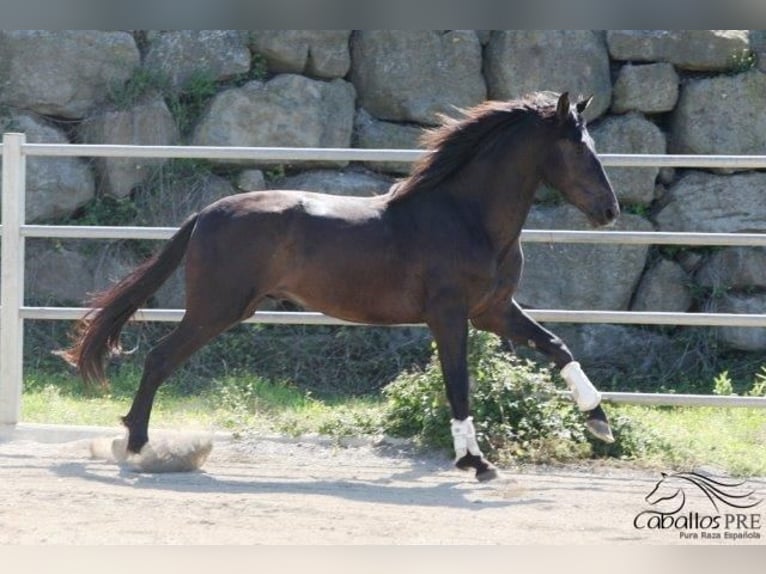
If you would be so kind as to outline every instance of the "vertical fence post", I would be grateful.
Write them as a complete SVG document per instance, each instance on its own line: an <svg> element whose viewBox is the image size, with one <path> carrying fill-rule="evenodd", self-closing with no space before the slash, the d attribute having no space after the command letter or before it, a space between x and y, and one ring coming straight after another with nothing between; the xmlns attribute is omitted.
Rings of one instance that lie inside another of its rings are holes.
<svg viewBox="0 0 766 574"><path fill-rule="evenodd" d="M18 133L5 133L3 137L2 170L2 244L0 252L0 341L0 425L15 425L20 417L23 368L23 321L20 312L24 299L24 239L21 234L21 227L25 220L25 158L22 150L26 135Z"/></svg>

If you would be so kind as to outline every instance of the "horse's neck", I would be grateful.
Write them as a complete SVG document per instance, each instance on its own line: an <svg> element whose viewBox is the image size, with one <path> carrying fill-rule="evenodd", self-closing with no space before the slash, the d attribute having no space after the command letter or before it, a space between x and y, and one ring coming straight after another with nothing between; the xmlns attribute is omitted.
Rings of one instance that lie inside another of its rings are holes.
<svg viewBox="0 0 766 574"><path fill-rule="evenodd" d="M482 224L496 249L505 250L518 239L523 225L534 200L535 192L541 181L535 169L512 169L512 163L505 163L505 169L488 170L477 166L474 178L465 178L472 183L463 185L457 193L475 204L481 205Z"/></svg>

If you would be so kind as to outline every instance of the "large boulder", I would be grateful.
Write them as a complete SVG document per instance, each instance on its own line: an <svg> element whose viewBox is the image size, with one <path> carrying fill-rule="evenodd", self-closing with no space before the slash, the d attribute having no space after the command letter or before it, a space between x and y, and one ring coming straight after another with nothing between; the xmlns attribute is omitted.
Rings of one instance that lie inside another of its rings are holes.
<svg viewBox="0 0 766 574"><path fill-rule="evenodd" d="M40 114L78 120L106 100L111 92L118 90L133 74L140 64L140 54L132 35L125 32L107 32L91 30L64 30L60 31L17 30L0 32L0 104L31 110Z"/></svg>
<svg viewBox="0 0 766 574"><path fill-rule="evenodd" d="M761 72L766 72L766 30L750 30L750 45L756 66Z"/></svg>
<svg viewBox="0 0 766 574"><path fill-rule="evenodd" d="M714 289L759 289L766 290L766 247L728 247L715 252L702 265L696 273L695 280L700 285Z"/></svg>
<svg viewBox="0 0 766 574"><path fill-rule="evenodd" d="M669 337L652 331L646 327L603 324L560 325L556 324L547 326L566 343L577 360L590 375L596 386L603 388L605 381L601 381L601 376L613 379L616 371L629 371L632 379L636 379L636 373L648 372L660 368L668 363L668 357L672 350L672 342Z"/></svg>
<svg viewBox="0 0 766 574"><path fill-rule="evenodd" d="M668 192L668 203L655 217L661 231L682 231L711 233L766 232L766 213L763 190L766 186L766 174L757 172L724 176L700 172L690 172L679 180Z"/></svg>
<svg viewBox="0 0 766 574"><path fill-rule="evenodd" d="M727 346L734 349L745 351L766 351L766 328L748 327L718 327L716 331L721 341ZM720 313L747 314L763 314L766 307L766 294L762 293L749 294L741 293L727 293L712 303L709 311Z"/></svg>
<svg viewBox="0 0 766 574"><path fill-rule="evenodd" d="M269 71L275 73L294 73L307 75L312 77L329 79L345 77L350 68L351 59L349 48L350 30L256 30L250 34L250 47L253 52L259 54L265 58Z"/></svg>
<svg viewBox="0 0 766 574"><path fill-rule="evenodd" d="M66 217L95 197L95 180L92 171L83 159L71 157L30 157L26 163L26 222L32 222ZM12 113L2 119L3 131L25 132L27 143L42 143L65 144L69 142L64 132L35 114Z"/></svg>
<svg viewBox="0 0 766 574"><path fill-rule="evenodd" d="M158 185L149 193L137 194L134 200L137 209L141 216L141 224L148 226L170 227L180 225L190 214L198 211L217 200L239 192L226 179L197 168L180 166L176 168L162 185ZM125 247L118 243L110 247L101 249L89 261L88 267L83 273L82 285L93 285L98 291L120 279L142 261ZM149 300L146 306L165 308L183 308L185 304L185 290L184 267L182 264ZM76 262L76 256L66 255ZM77 292L82 288L76 287L73 291ZM91 251L93 242L89 242Z"/></svg>
<svg viewBox="0 0 766 574"><path fill-rule="evenodd" d="M378 120L363 109L359 109L356 113L354 127L354 147L370 149L415 149L420 147L419 140L423 133L422 128L416 126ZM409 174L412 167L412 162L380 161L376 162L363 162L367 166L374 170L396 174Z"/></svg>
<svg viewBox="0 0 766 574"><path fill-rule="evenodd" d="M690 284L690 277L678 263L665 259L660 259L647 271L643 275L636 291L631 309L635 311L685 312L691 307L693 300Z"/></svg>
<svg viewBox="0 0 766 574"><path fill-rule="evenodd" d="M610 106L612 90L609 58L602 34L587 30L506 30L493 32L485 51L485 68L489 97L493 99L514 99L533 91L548 90L560 92L568 91L573 97L594 95L593 102L586 111L586 119L593 119L604 113Z"/></svg>
<svg viewBox="0 0 766 574"><path fill-rule="evenodd" d="M620 116L610 116L602 121L590 131L595 141L598 153L643 154L665 154L667 150L666 138L660 129L653 123L645 119L641 114L635 112ZM660 169L656 167L612 167L605 168L615 192L621 202L632 204L648 205L654 199L656 182Z"/></svg>
<svg viewBox="0 0 766 574"><path fill-rule="evenodd" d="M427 31L371 30L356 32L352 39L352 62L350 78L358 91L359 105L378 119L433 124L438 123L437 114L444 113L454 115L454 107L469 107L483 101L487 94L482 70L482 47L474 31L451 31L447 32Z"/></svg>
<svg viewBox="0 0 766 574"><path fill-rule="evenodd" d="M156 97L140 103L126 110L110 110L89 117L80 127L80 139L85 143L100 144L145 145L175 145L178 141L179 135L177 125L163 98ZM100 176L102 191L116 197L127 197L137 185L143 182L168 160L164 158L129 158L111 157L95 159L95 164Z"/></svg>
<svg viewBox="0 0 766 574"><path fill-rule="evenodd" d="M743 74L715 77L689 81L682 88L678 104L671 117L671 153L702 154L762 154L766 146L766 116L763 105L766 94L766 75L756 69Z"/></svg>
<svg viewBox="0 0 766 574"><path fill-rule="evenodd" d="M618 310L627 309L646 262L648 247L644 245L612 245L561 243L550 244L540 243L524 243L525 265L519 290L515 298L521 303L534 308ZM530 213L524 227L529 229L563 229L582 230L591 229L584 215L570 205L554 206L536 206ZM623 214L614 226L616 230L652 231L652 225L642 218L631 214Z"/></svg>
<svg viewBox="0 0 766 574"><path fill-rule="evenodd" d="M239 88L231 88L217 94L195 129L192 140L193 145L213 146L328 147L346 148L350 146L353 128L355 93L354 86L344 80L320 81L293 74L282 74L267 82L252 81Z"/></svg>
<svg viewBox="0 0 766 574"><path fill-rule="evenodd" d="M247 44L247 32L234 30L176 30L154 33L149 36L149 45L144 61L144 67L168 79L172 88L180 89L197 74L202 74L209 79L218 81L225 80L249 72L251 64L251 54Z"/></svg>
<svg viewBox="0 0 766 574"><path fill-rule="evenodd" d="M392 184L392 179L372 173L363 169L351 168L346 170L315 170L305 171L299 174L278 179L271 183L271 189L305 190L333 195L360 196L371 196L386 193Z"/></svg>
<svg viewBox="0 0 766 574"><path fill-rule="evenodd" d="M225 178L214 174L206 170L194 168L187 169L179 168L175 173L171 173L165 181L151 190L151 192L138 195L134 200L137 209L142 215L142 220L146 226L178 226L191 214L199 211L220 198L239 193L238 189Z"/></svg>
<svg viewBox="0 0 766 574"><path fill-rule="evenodd" d="M138 264L134 257L128 254L124 245L110 242L106 244L83 240L37 240L27 245L25 279L25 296L27 301L39 305L60 304L83 305L87 303L91 295L108 287L126 275Z"/></svg>
<svg viewBox="0 0 766 574"><path fill-rule="evenodd" d="M264 172L262 170L254 169L247 169L240 172L237 177L236 184L237 189L243 192L260 191L267 189Z"/></svg>
<svg viewBox="0 0 766 574"><path fill-rule="evenodd" d="M51 244L45 245L40 242L34 241L28 246L26 255L25 284L26 298L34 304L66 303L79 305L84 303L93 286L93 279L92 272L89 266L89 258L79 251L68 248L52 248Z"/></svg>
<svg viewBox="0 0 766 574"><path fill-rule="evenodd" d="M680 79L672 64L664 63L655 63L651 64L637 65L626 64L620 70L614 84L611 111L618 114L632 111L636 111L650 114L667 112L673 110L678 100Z"/></svg>
<svg viewBox="0 0 766 574"><path fill-rule="evenodd" d="M606 37L610 55L613 59L637 62L669 62L681 69L699 71L728 71L736 64L736 60L749 48L749 36L747 30L609 30Z"/></svg>

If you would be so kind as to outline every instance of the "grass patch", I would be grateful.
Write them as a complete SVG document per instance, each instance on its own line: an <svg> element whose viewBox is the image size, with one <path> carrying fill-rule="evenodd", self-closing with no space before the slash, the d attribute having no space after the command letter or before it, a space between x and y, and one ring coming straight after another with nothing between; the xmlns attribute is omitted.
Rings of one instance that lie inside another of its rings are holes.
<svg viewBox="0 0 766 574"><path fill-rule="evenodd" d="M617 441L613 446L594 441L584 442L580 417L566 420L569 436L559 437L554 441L510 441L510 448L492 447L493 459L507 466L520 462L539 463L570 463L595 459L630 466L668 471L710 467L741 477L766 476L766 410L741 408L722 409L706 407L655 407L624 405L606 405ZM290 436L317 434L339 438L397 434L417 438L417 430L402 432L401 411L393 411L393 402L382 394L360 397L318 398L286 381L271 381L245 374L233 374L213 381L209 388L191 396L171 384L161 388L154 404L151 428L227 430L235 434L274 433ZM22 421L29 422L119 427L119 419L129 408L140 374L137 369L123 369L113 377L110 392L84 390L78 379L70 374L55 375L30 373L26 378L22 407ZM437 436L449 427L448 418L441 419L427 430ZM477 414L477 426L491 433L492 427L484 428ZM430 447L449 449L451 445L444 443Z"/></svg>
<svg viewBox="0 0 766 574"><path fill-rule="evenodd" d="M119 426L120 417L126 414L130 407L134 390L140 374L126 371L115 378L112 388L107 391L84 388L78 378L68 374L53 375L41 372L32 373L25 377L21 419L25 422L57 424L107 426ZM154 406L151 424L159 428L202 428L221 427L221 421L224 414L216 405L209 403L204 396L182 396L167 388L159 390Z"/></svg>
<svg viewBox="0 0 766 574"><path fill-rule="evenodd" d="M651 407L623 405L618 408L612 407L608 412L622 414L630 417L654 435L662 438L663 445L648 450L640 460L643 465L668 467L674 469L688 469L701 466L719 467L736 476L766 476L766 450L762 447L766 439L766 410L747 408L677 407Z"/></svg>
<svg viewBox="0 0 766 574"><path fill-rule="evenodd" d="M252 432L261 433L275 433L292 436L316 433L336 437L371 435L382 432L382 418L384 410L382 399L374 397L356 397L319 399L287 382L271 381L248 374L232 374L213 381L208 388L197 394L190 394L171 384L160 387L154 402L150 427L157 428L214 429L231 431L237 434ZM74 375L34 372L25 377L21 421L31 423L107 426L119 426L120 417L128 413L140 376L140 370L132 368L124 368L112 377L109 389L86 389Z"/></svg>
<svg viewBox="0 0 766 574"><path fill-rule="evenodd" d="M360 328L281 327L243 325L212 342L158 391L151 422L153 428L225 429L237 433L276 433L291 436L316 433L336 437L355 437L385 434L410 438L427 448L451 450L450 417L437 357L420 330ZM472 331L469 342L469 363L473 379L472 408L482 450L500 465L578 462L595 459L667 470L685 470L700 466L717 467L737 476L766 476L766 409L679 408L606 405L617 441L611 446L591 439L584 429L584 416L557 394L564 386L558 375L536 364L507 354L493 335ZM139 351L110 366L110 389L85 389L79 378L43 353L62 337L60 327L30 338L26 375L22 409L23 422L116 426L129 408L141 375L142 353L149 345L138 344ZM759 396L766 395L766 366L749 366L734 378L728 370L694 383L694 390L722 395L735 393ZM156 339L160 333L152 328L136 340ZM127 348L135 345L133 338L128 338Z"/></svg>
<svg viewBox="0 0 766 574"><path fill-rule="evenodd" d="M380 400L372 397L317 398L309 391L303 391L286 381L272 381L248 374L231 375L215 381L212 388L204 393L222 416L221 421L225 427L236 432L266 431L295 436L315 433L337 437L345 436L381 433L381 427L371 422L379 418L382 407Z"/></svg>

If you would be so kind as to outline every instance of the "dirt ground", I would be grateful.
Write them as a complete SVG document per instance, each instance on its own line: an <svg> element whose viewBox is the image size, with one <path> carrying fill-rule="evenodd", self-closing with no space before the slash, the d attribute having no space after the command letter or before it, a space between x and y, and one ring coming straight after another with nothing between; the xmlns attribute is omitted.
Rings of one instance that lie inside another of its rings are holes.
<svg viewBox="0 0 766 574"><path fill-rule="evenodd" d="M386 442L340 446L321 440L289 440L271 436L237 440L217 435L210 455L201 471L159 474L139 473L102 458L92 458L93 433L53 433L45 429L20 428L0 435L0 544L155 544L168 545L233 544L237 545L328 544L673 544L716 543L706 540L681 539L678 532L634 528L634 517L647 507L644 499L657 481L659 473L609 467L504 469L502 479L485 484L476 483L472 475L453 468L449 458L415 452L405 444ZM758 538L732 543L766 543L766 530ZM766 481L750 481L752 487L766 493Z"/></svg>

